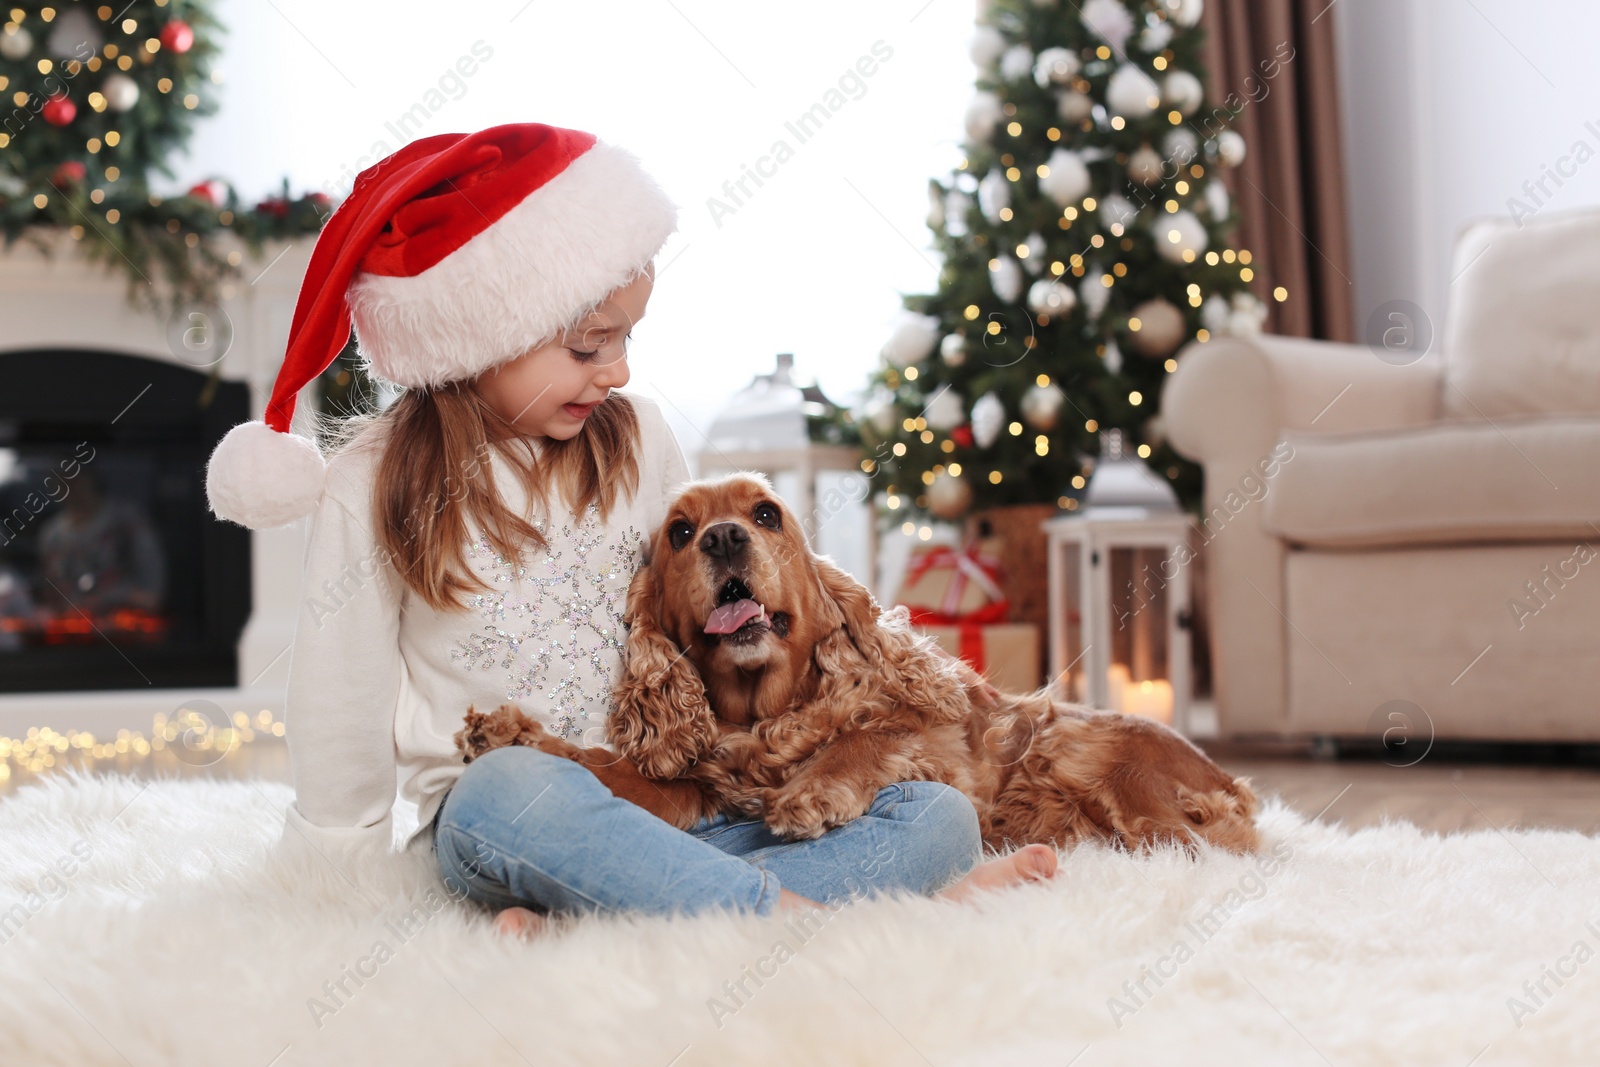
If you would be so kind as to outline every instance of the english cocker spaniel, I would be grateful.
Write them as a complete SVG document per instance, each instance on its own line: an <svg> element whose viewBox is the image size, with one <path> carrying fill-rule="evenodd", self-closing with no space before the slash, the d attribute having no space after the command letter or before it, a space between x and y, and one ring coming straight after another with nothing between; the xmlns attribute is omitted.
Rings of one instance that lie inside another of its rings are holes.
<svg viewBox="0 0 1600 1067"><path fill-rule="evenodd" d="M684 829L716 811L761 817L781 837L812 838L864 814L881 788L898 781L934 780L960 788L976 805L985 842L994 848L1098 839L1133 848L1168 842L1192 848L1199 841L1240 853L1256 848L1255 798L1245 780L1231 777L1178 733L1149 719L1090 709L1054 700L1045 692L997 695L972 672L911 629L904 609L882 611L866 589L827 559L813 555L794 516L760 476L742 474L687 486L674 503L629 589L626 669L608 727L613 748L578 748L549 735L512 705L487 714L470 711L456 742L468 759L505 744L530 744L586 764L615 792Z"/></svg>

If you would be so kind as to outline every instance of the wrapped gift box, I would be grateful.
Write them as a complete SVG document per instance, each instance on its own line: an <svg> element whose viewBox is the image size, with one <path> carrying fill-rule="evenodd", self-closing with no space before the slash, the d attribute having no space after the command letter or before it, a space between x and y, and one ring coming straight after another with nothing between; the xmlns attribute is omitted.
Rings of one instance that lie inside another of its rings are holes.
<svg viewBox="0 0 1600 1067"><path fill-rule="evenodd" d="M919 547L910 558L896 601L910 608L913 614L937 617L937 621L999 622L1005 620L1008 607L1004 590L1004 571L999 557L997 540L978 541L962 549L939 545Z"/></svg>
<svg viewBox="0 0 1600 1067"><path fill-rule="evenodd" d="M1009 605L1005 593L1005 576L998 539L977 540L960 549L944 546L926 546L912 556L897 601L910 609L911 620L918 630L934 638L943 650L966 661L999 688L1025 692L1040 687L1040 627L1031 623L1007 622Z"/></svg>
<svg viewBox="0 0 1600 1067"><path fill-rule="evenodd" d="M934 638L945 652L964 659L998 688L1018 692L1030 692L1041 685L1040 651L1040 632L1037 626L1027 623L998 623L985 625L968 623L956 625L917 625L918 630Z"/></svg>

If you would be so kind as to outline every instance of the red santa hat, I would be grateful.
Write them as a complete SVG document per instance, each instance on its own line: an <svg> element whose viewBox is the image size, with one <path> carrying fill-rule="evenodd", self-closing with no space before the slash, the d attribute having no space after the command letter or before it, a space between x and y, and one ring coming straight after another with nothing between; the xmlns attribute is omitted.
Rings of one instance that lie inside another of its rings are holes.
<svg viewBox="0 0 1600 1067"><path fill-rule="evenodd" d="M328 368L346 345L353 322L360 353L374 375L404 387L427 388L474 377L531 349L580 321L613 291L637 277L676 228L676 207L630 154L585 132L523 122L465 134L442 134L415 141L359 174L348 197L321 231L298 297L283 361L262 420L236 426L219 442L207 469L207 493L213 513L252 529L285 525L313 512L321 497L325 465L315 442L289 431L298 392Z"/></svg>

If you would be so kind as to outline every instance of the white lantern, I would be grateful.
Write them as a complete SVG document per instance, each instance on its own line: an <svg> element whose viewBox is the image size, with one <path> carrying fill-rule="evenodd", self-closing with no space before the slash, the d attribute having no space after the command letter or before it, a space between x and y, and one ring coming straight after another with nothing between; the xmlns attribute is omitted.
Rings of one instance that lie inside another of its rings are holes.
<svg viewBox="0 0 1600 1067"><path fill-rule="evenodd" d="M876 544L872 476L862 472L859 448L813 441L808 418L838 410L815 385L801 386L795 380L792 353L780 353L773 372L756 376L748 386L735 395L706 431L706 447L697 454L698 476L707 478L743 470L761 471L770 479L788 511L797 518L812 549L835 558L843 568L870 587L875 582Z"/></svg>
<svg viewBox="0 0 1600 1067"><path fill-rule="evenodd" d="M1140 460L1125 454L1120 430L1101 433L1101 454L1080 509L1047 521L1051 678L1057 697L1129 714L1141 714L1186 730L1191 691L1188 521L1171 488Z"/></svg>

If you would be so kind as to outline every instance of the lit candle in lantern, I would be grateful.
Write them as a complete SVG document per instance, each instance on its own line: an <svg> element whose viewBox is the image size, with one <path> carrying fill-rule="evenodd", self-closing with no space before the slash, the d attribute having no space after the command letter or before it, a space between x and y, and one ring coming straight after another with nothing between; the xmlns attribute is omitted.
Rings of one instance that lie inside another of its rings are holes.
<svg viewBox="0 0 1600 1067"><path fill-rule="evenodd" d="M1107 671L1107 694L1110 707L1109 710L1126 711L1125 700L1125 691L1131 683L1131 677L1129 669L1125 664L1113 663Z"/></svg>
<svg viewBox="0 0 1600 1067"><path fill-rule="evenodd" d="M1129 682L1124 686L1121 710L1126 713L1145 716L1167 724L1171 723L1173 708L1173 690L1170 682L1165 680L1146 680L1135 683Z"/></svg>

